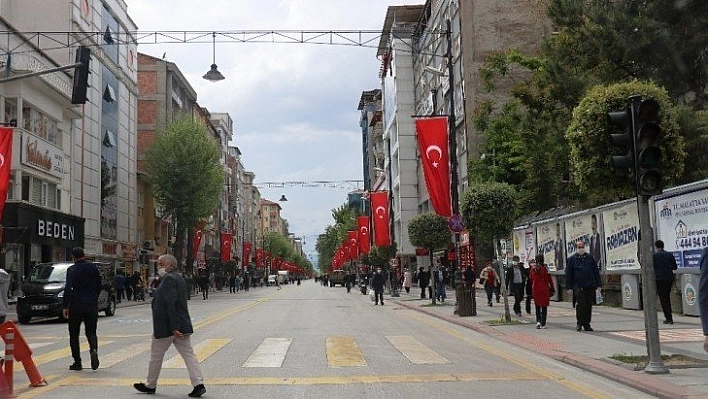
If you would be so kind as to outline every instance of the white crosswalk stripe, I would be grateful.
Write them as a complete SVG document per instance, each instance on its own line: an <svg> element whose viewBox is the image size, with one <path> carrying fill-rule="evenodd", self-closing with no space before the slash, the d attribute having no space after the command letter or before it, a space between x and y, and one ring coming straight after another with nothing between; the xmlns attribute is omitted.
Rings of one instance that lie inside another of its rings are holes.
<svg viewBox="0 0 708 399"><path fill-rule="evenodd" d="M265 368L278 368L282 366L290 346L292 342L292 338L266 338L256 349L250 356L243 365L243 367L248 368L264 367Z"/></svg>

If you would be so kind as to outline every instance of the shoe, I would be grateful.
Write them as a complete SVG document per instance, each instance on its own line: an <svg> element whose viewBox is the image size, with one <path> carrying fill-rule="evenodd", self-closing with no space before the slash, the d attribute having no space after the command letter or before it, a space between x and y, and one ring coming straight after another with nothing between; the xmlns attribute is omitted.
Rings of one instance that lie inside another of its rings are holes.
<svg viewBox="0 0 708 399"><path fill-rule="evenodd" d="M582 330L582 326L578 324L575 329L576 331L580 331Z"/></svg>
<svg viewBox="0 0 708 399"><path fill-rule="evenodd" d="M674 324L673 320L666 320L662 323L668 325L672 325Z"/></svg>
<svg viewBox="0 0 708 399"><path fill-rule="evenodd" d="M193 390L187 395L190 397L200 397L206 393L206 390L204 385L202 384L198 384L200 385L195 386Z"/></svg>
<svg viewBox="0 0 708 399"><path fill-rule="evenodd" d="M141 383L134 383L133 385L136 390L143 393L151 394L155 394L156 390L156 388L151 388L146 386L144 383L140 382Z"/></svg>
<svg viewBox="0 0 708 399"><path fill-rule="evenodd" d="M381 306L384 306L384 304L385 303L381 302Z"/></svg>
<svg viewBox="0 0 708 399"><path fill-rule="evenodd" d="M491 307L493 306L492 302L488 302L488 306Z"/></svg>
<svg viewBox="0 0 708 399"><path fill-rule="evenodd" d="M522 313L518 312L520 313L516 313L517 318L518 317L522 317L523 316Z"/></svg>
<svg viewBox="0 0 708 399"><path fill-rule="evenodd" d="M91 366L92 370L97 370L100 364L97 352L97 350L90 350Z"/></svg>
<svg viewBox="0 0 708 399"><path fill-rule="evenodd" d="M584 325L584 330L587 332L594 331L594 330L590 325L586 325L585 327Z"/></svg>
<svg viewBox="0 0 708 399"><path fill-rule="evenodd" d="M83 370L82 364L77 362L75 362L69 366L69 369L75 371L79 371Z"/></svg>
<svg viewBox="0 0 708 399"><path fill-rule="evenodd" d="M541 323L539 322L537 323L536 324L536 329L541 329Z"/></svg>
<svg viewBox="0 0 708 399"><path fill-rule="evenodd" d="M541 329L546 329L546 325L541 325Z"/></svg>

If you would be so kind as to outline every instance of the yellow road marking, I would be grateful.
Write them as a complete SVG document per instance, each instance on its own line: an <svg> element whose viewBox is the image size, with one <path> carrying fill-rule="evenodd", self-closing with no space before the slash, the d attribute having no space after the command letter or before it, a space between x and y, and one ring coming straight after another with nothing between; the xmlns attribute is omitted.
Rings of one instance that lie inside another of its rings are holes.
<svg viewBox="0 0 708 399"><path fill-rule="evenodd" d="M66 347L59 349L45 353L41 355L31 357L35 365L38 366L44 364L63 358L70 357L71 353L70 347ZM82 358L84 354L88 358L88 354L82 352L88 352L89 348L87 343L81 343L80 347L82 354ZM101 341L99 338L99 353L100 355L102 345L107 345L112 343L115 341Z"/></svg>
<svg viewBox="0 0 708 399"><path fill-rule="evenodd" d="M520 359L496 347L482 343L449 327L443 326L437 320L435 321L416 315L411 312L402 313L409 317L420 321L469 343L491 354L504 359L545 378L556 382L588 397L600 399L611 398L607 396L596 392L594 388L589 387L584 384L571 381L560 375L549 370L541 368L537 365Z"/></svg>
<svg viewBox="0 0 708 399"><path fill-rule="evenodd" d="M367 363L363 355L353 337L328 337L326 340L326 353L329 367L356 367L367 366Z"/></svg>
<svg viewBox="0 0 708 399"><path fill-rule="evenodd" d="M402 354L413 364L447 364L451 362L423 344L412 336L407 335L405 336L385 336L386 339Z"/></svg>
<svg viewBox="0 0 708 399"><path fill-rule="evenodd" d="M217 351L231 342L231 339L208 339L195 345L194 346L194 351L200 362L202 362ZM182 369L187 368L181 356L177 354L163 363L163 368L177 368Z"/></svg>

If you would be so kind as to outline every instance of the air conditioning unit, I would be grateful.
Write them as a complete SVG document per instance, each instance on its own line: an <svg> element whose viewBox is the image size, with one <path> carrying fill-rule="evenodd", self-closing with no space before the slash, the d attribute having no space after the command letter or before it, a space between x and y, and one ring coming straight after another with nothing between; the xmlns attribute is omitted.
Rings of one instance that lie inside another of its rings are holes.
<svg viewBox="0 0 708 399"><path fill-rule="evenodd" d="M154 250L155 248L155 241L153 240L148 240L143 242L143 249L150 250Z"/></svg>

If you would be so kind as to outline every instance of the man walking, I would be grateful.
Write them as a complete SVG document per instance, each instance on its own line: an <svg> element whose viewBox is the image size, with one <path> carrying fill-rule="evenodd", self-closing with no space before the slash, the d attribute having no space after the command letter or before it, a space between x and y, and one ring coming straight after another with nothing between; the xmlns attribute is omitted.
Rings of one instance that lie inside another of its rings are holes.
<svg viewBox="0 0 708 399"><path fill-rule="evenodd" d="M670 299L670 295L674 280L674 276L673 271L677 269L677 264L674 256L670 253L664 250L664 242L658 239L655 243L655 251L653 255L653 264L655 272L656 286L657 292L663 312L665 317L664 324L674 324L672 314L672 308Z"/></svg>
<svg viewBox="0 0 708 399"><path fill-rule="evenodd" d="M585 252L585 245L583 241L576 242L576 253L571 256L566 263L565 277L567 289L572 291L576 299L576 331L580 331L584 328L587 331L594 331L590 325L591 319L592 307L595 301L597 288L601 287L601 281L597 264L593 256Z"/></svg>
<svg viewBox="0 0 708 399"><path fill-rule="evenodd" d="M419 267L418 278L419 286L421 289L420 299L425 299L426 297L426 290L429 286L430 278L430 273L426 271L425 271L423 267ZM430 296L432 300L432 293Z"/></svg>
<svg viewBox="0 0 708 399"><path fill-rule="evenodd" d="M67 269L63 303L63 317L68 319L69 341L72 355L74 362L68 369L78 371L83 369L79 343L79 336L81 324L83 321L85 333L89 346L92 371L99 367L99 361L97 351L98 346L97 337L98 305L98 296L102 288L101 277L97 266L93 263L86 260L83 248L75 246L72 250L72 257L75 263Z"/></svg>
<svg viewBox="0 0 708 399"><path fill-rule="evenodd" d="M375 299L375 305L378 305L380 299L382 307L384 304L383 297L383 293L385 282L385 278L381 271L381 267L377 268L371 283L372 287L374 291Z"/></svg>
<svg viewBox="0 0 708 399"><path fill-rule="evenodd" d="M184 278L177 271L177 260L173 255L165 254L158 257L158 274L162 277L162 282L155 292L152 302L153 330L148 371L146 382L135 383L134 388L142 393L154 394L165 354L171 345L175 347L183 359L187 369L193 389L187 396L192 397L201 397L206 391L198 360L191 345L190 336L193 332L193 328L187 306L187 287Z"/></svg>
<svg viewBox="0 0 708 399"><path fill-rule="evenodd" d="M506 281L505 281L507 290L510 289L514 296L515 301L514 302L513 309L517 317L522 317L521 307L521 303L524 297L524 293L527 277L527 273L523 266L523 264L519 262L519 257L515 255L512 259L513 263L512 267L507 269L506 274Z"/></svg>

